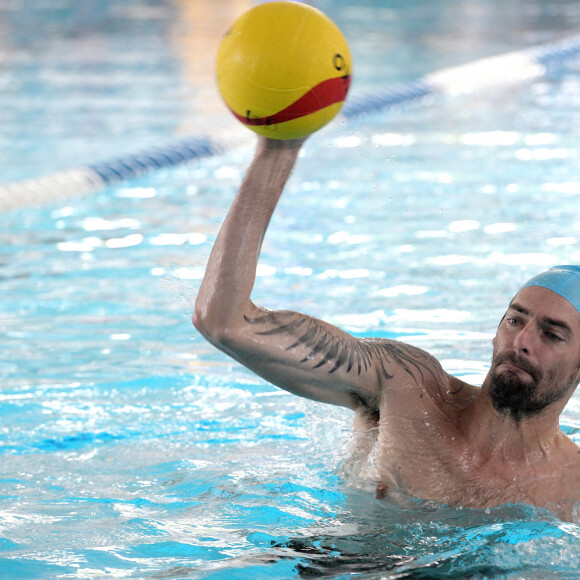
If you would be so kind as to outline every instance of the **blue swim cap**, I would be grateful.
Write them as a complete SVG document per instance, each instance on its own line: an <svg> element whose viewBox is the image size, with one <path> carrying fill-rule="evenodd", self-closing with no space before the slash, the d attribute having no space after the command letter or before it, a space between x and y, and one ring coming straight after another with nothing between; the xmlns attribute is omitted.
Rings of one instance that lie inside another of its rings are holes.
<svg viewBox="0 0 580 580"><path fill-rule="evenodd" d="M539 286L549 289L563 297L571 303L580 314L580 265L567 265L565 266L557 266L534 277L524 284L522 288L530 286Z"/></svg>

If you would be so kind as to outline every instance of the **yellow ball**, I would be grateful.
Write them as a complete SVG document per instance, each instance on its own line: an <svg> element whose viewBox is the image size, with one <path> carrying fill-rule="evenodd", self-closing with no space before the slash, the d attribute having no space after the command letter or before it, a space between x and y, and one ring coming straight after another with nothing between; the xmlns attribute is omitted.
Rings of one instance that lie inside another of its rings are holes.
<svg viewBox="0 0 580 580"><path fill-rule="evenodd" d="M306 136L320 129L336 116L344 102L350 85L352 65L348 44L338 27L324 14L311 6L291 1L274 1L258 5L245 13L235 22L222 41L217 54L217 83L224 101L238 120L257 133L274 139L292 139Z"/></svg>

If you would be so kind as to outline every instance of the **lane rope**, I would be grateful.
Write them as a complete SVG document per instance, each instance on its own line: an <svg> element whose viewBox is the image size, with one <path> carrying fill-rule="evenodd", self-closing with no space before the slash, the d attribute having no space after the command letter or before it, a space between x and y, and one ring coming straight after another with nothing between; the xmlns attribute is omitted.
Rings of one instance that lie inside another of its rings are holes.
<svg viewBox="0 0 580 580"><path fill-rule="evenodd" d="M406 107L426 105L440 99L459 96L535 79L562 68L580 56L580 34L552 43L481 59L464 64L436 71L414 81L376 90L369 94L354 95L347 100L341 112L341 117L347 121L380 112L399 110ZM165 146L150 149L114 159L60 172L40 178L8 183L0 187L0 211L55 201L73 196L90 194L106 187L158 169L220 154L229 148L225 141L203 136L196 136L172 142Z"/></svg>

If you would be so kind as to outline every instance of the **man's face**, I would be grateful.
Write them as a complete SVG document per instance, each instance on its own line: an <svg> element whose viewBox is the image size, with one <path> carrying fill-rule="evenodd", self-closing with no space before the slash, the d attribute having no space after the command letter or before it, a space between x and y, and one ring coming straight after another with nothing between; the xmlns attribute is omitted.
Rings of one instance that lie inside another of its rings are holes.
<svg viewBox="0 0 580 580"><path fill-rule="evenodd" d="M571 394L580 379L580 315L569 302L552 291L542 287L531 286L522 289L513 300L500 324L493 342L494 349L489 378L489 393L494 407L517 420L537 414L549 405Z"/></svg>

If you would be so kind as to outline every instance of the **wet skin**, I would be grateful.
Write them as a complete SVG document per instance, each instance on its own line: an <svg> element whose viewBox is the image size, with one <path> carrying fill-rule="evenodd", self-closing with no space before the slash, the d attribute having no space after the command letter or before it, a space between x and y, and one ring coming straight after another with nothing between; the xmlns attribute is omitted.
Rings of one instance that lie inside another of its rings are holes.
<svg viewBox="0 0 580 580"><path fill-rule="evenodd" d="M399 493L449 504L485 508L509 502L522 502L553 508L563 519L574 519L574 505L580 501L580 449L559 429L559 417L580 379L580 315L569 302L547 289L533 286L522 289L511 303L493 341L494 352L490 371L480 389L446 373L439 362L427 352L402 342L384 339L357 338L326 322L294 311L272 311L252 303L250 296L254 284L259 253L270 219L300 151L302 141L279 141L260 138L255 155L215 243L195 305L193 324L210 342L271 383L300 396L349 408L354 410L355 458L349 465L360 466L371 452L377 458L376 483L380 496Z"/></svg>

